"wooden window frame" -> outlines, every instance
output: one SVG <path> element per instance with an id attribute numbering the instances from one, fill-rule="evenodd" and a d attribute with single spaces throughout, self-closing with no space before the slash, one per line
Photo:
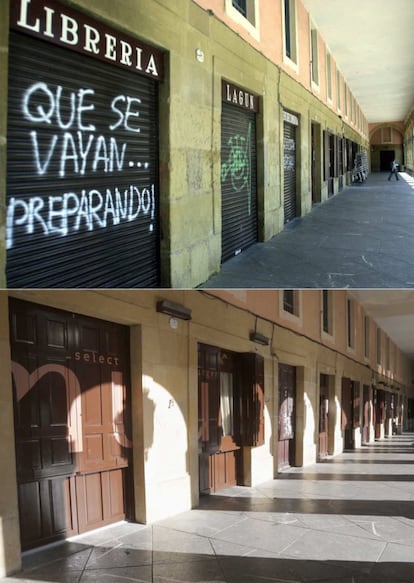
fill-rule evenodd
<path id="1" fill-rule="evenodd" d="M 355 303 L 353 299 L 347 297 L 346 312 L 346 320 L 347 342 L 347 348 L 351 350 L 355 350 L 355 316 L 356 318 L 355 309 Z"/>
<path id="2" fill-rule="evenodd" d="M 337 99 L 337 109 L 340 113 L 341 111 L 341 74 L 339 70 L 337 68 L 336 73 L 336 79 Z"/>
<path id="3" fill-rule="evenodd" d="M 331 290 L 321 290 L 321 301 L 322 307 L 321 314 L 321 326 L 323 334 L 328 336 L 333 337 L 334 333 L 334 296 L 331 292 Z"/>
<path id="4" fill-rule="evenodd" d="M 379 367 L 381 365 L 382 355 L 382 345 L 381 347 L 382 341 L 382 333 L 381 329 L 377 326 L 376 335 L 376 363 Z"/>
<path id="5" fill-rule="evenodd" d="M 284 312 L 298 318 L 300 317 L 300 307 L 299 294 L 299 290 L 283 290 L 282 297 L 282 308 Z M 287 294 L 291 294 L 291 299 L 287 299 Z"/>
<path id="6" fill-rule="evenodd" d="M 329 103 L 332 103 L 332 59 L 331 55 L 329 51 L 326 51 L 326 69 L 327 91 L 327 99 Z"/>
<path id="7" fill-rule="evenodd" d="M 364 355 L 365 359 L 369 359 L 370 351 L 370 319 L 369 317 L 365 315 L 364 318 Z"/>
<path id="8" fill-rule="evenodd" d="M 311 24 L 310 33 L 310 43 L 311 65 L 311 78 L 312 84 L 315 88 L 319 89 L 319 44 L 319 34 L 317 29 Z"/>

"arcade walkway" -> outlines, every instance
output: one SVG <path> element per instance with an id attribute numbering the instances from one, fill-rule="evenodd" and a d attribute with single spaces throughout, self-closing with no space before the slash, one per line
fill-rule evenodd
<path id="1" fill-rule="evenodd" d="M 281 288 L 287 289 L 304 288 L 414 288 L 414 180 L 409 174 L 401 172 L 398 183 L 394 177 L 388 182 L 388 173 L 370 174 L 366 183 L 349 186 L 323 204 L 317 206 L 308 214 L 289 223 L 282 232 L 266 243 L 257 243 L 223 265 L 220 272 L 199 287 L 206 288 Z"/>
<path id="2" fill-rule="evenodd" d="M 279 479 L 254 488 L 237 487 L 202 499 L 200 508 L 150 526 L 123 524 L 100 530 L 44 551 L 26 555 L 24 559 L 25 571 L 15 578 L 6 578 L 4 582 L 35 581 L 74 583 L 102 582 L 107 583 L 190 583 L 323 583 L 408 583 L 414 581 L 414 433 L 393 437 L 303 469 L 294 468 L 280 475 Z"/>

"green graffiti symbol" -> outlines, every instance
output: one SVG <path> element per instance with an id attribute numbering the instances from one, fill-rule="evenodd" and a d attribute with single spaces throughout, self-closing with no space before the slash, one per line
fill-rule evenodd
<path id="1" fill-rule="evenodd" d="M 251 121 L 249 123 L 246 137 L 236 133 L 228 139 L 229 152 L 228 157 L 226 162 L 222 163 L 221 176 L 223 183 L 230 175 L 231 184 L 234 191 L 239 192 L 245 189 L 248 189 L 248 198 L 249 216 L 251 213 L 251 197 L 250 193 L 251 187 Z"/>

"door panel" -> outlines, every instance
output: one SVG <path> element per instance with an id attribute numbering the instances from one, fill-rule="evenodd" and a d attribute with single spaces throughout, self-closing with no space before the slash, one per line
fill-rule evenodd
<path id="1" fill-rule="evenodd" d="M 210 490 L 212 492 L 216 492 L 229 487 L 237 485 L 236 471 L 237 455 L 237 450 L 232 450 L 230 451 L 217 453 L 210 456 L 210 479 L 211 483 Z"/>
<path id="2" fill-rule="evenodd" d="M 236 484 L 237 469 L 236 464 L 237 458 L 235 453 L 239 448 L 235 441 L 234 410 L 235 369 L 236 357 L 233 353 L 214 347 L 200 344 L 198 357 L 199 383 L 198 399 L 199 405 L 199 457 L 200 491 L 205 493 L 214 492 Z"/>
<path id="3" fill-rule="evenodd" d="M 128 328 L 15 300 L 10 300 L 12 362 L 15 418 L 16 459 L 21 527 L 22 547 L 27 549 L 126 517 L 125 500 L 130 491 L 130 482 L 127 473 L 132 444 L 128 437 L 130 416 L 127 410 L 130 397 L 127 392 L 128 364 Z"/>

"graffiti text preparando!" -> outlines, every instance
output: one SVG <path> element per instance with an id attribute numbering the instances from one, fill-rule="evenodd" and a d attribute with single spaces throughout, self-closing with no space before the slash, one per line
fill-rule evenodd
<path id="1" fill-rule="evenodd" d="M 19 234 L 30 234 L 42 232 L 46 235 L 55 234 L 63 237 L 80 230 L 92 231 L 98 228 L 105 228 L 136 220 L 144 216 L 149 218 L 149 231 L 154 231 L 155 207 L 155 187 L 148 173 L 150 162 L 141 159 L 137 160 L 128 153 L 128 135 L 135 144 L 140 135 L 141 99 L 136 96 L 121 94 L 112 97 L 107 104 L 106 120 L 107 126 L 97 131 L 92 114 L 97 106 L 94 102 L 95 90 L 91 88 L 83 88 L 71 92 L 58 85 L 36 82 L 26 89 L 22 97 L 21 110 L 23 117 L 32 127 L 27 138 L 32 157 L 32 173 L 43 179 L 51 177 L 54 181 L 55 195 L 20 197 L 16 195 L 9 198 L 7 212 L 7 228 L 6 241 L 7 249 L 11 249 L 16 241 L 15 229 L 19 227 Z M 61 179 L 63 185 L 66 178 L 85 175 L 96 178 L 96 189 L 91 187 L 74 192 L 72 187 L 67 191 L 59 187 Z M 120 177 L 119 185 L 112 177 L 110 188 L 101 178 L 110 174 Z M 133 177 L 141 175 L 138 187 Z"/>
<path id="2" fill-rule="evenodd" d="M 27 201 L 12 197 L 9 202 L 6 221 L 6 231 L 7 249 L 13 248 L 14 226 L 24 226 L 26 234 L 33 234 L 36 228 L 40 227 L 45 235 L 54 234 L 66 236 L 71 232 L 78 232 L 82 227 L 89 231 L 136 220 L 141 215 L 149 216 L 153 222 L 155 215 L 155 192 L 154 185 L 141 189 L 131 184 L 129 187 L 121 191 L 117 187 L 113 190 L 107 188 L 104 192 L 96 189 L 84 190 L 79 194 L 70 192 L 58 196 L 40 197 L 32 197 Z M 152 221 L 148 229 L 153 230 Z"/>

